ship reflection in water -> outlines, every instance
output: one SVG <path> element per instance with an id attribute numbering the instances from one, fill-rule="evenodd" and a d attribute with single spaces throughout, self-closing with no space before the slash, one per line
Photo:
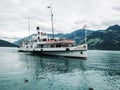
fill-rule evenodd
<path id="1" fill-rule="evenodd" d="M 40 90 L 38 89 L 45 90 L 77 90 L 77 89 L 84 90 L 82 89 L 87 90 L 88 86 L 87 87 L 87 82 L 84 71 L 85 71 L 85 60 L 75 59 L 60 57 L 43 56 L 39 56 L 31 54 L 30 55 L 22 56 L 20 60 L 21 60 L 26 64 L 28 68 L 25 80 L 29 80 L 25 83 L 36 83 L 35 85 L 29 88 L 29 89 L 33 90 L 31 89 Z M 27 88 L 28 90 L 28 87 Z"/>

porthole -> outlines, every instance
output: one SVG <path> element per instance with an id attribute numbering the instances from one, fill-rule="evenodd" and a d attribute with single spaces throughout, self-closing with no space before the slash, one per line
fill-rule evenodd
<path id="1" fill-rule="evenodd" d="M 83 51 L 81 51 L 80 54 L 83 54 Z"/>

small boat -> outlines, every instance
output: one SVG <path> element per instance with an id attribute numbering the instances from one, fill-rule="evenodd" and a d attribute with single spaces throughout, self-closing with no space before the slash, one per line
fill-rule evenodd
<path id="1" fill-rule="evenodd" d="M 39 27 L 35 28 L 37 29 L 37 34 L 36 38 L 32 38 L 34 39 L 28 41 L 24 41 L 20 47 L 19 46 L 19 51 L 26 52 L 27 52 L 43 55 L 49 55 L 60 56 L 74 58 L 78 58 L 87 59 L 87 43 L 80 45 L 76 45 L 74 40 L 66 39 L 59 39 L 54 37 L 53 19 L 52 9 L 51 10 L 51 14 L 52 26 L 53 38 L 47 37 L 49 36 L 45 33 L 41 32 L 40 28 Z M 52 5 L 50 6 L 52 7 Z"/>

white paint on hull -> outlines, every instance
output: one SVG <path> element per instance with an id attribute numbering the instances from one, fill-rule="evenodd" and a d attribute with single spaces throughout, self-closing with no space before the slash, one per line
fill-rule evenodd
<path id="1" fill-rule="evenodd" d="M 51 55 L 62 56 L 67 57 L 80 58 L 87 58 L 87 50 L 84 48 L 79 48 L 78 46 L 76 47 L 69 47 L 69 49 L 68 51 L 66 47 L 58 48 L 19 48 L 19 51 L 28 52 L 34 53 L 47 55 Z"/>
<path id="2" fill-rule="evenodd" d="M 59 52 L 43 52 L 43 54 L 50 55 L 64 56 L 67 57 L 80 58 L 87 58 L 87 51 L 73 51 L 61 52 L 57 51 Z"/>

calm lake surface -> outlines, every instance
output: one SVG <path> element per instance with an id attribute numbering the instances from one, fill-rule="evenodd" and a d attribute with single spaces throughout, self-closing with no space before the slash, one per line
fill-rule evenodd
<path id="1" fill-rule="evenodd" d="M 88 88 L 94 88 L 94 90 L 120 90 L 120 51 L 109 51 L 89 50 L 88 52 L 88 60 L 73 59 L 61 57 L 42 56 L 34 55 L 29 53 L 17 52 L 17 48 L 6 48 L 0 47 L 0 90 L 88 90 Z"/>

